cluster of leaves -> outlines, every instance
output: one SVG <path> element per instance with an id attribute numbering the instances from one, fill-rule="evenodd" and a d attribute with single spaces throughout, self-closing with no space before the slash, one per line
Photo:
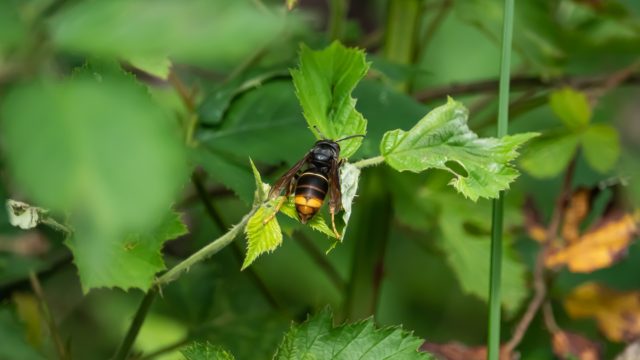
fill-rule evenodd
<path id="1" fill-rule="evenodd" d="M 525 210 L 527 229 L 531 238 L 539 242 L 544 248 L 544 265 L 553 271 L 565 265 L 572 273 L 589 273 L 610 267 L 623 260 L 630 246 L 637 235 L 640 221 L 637 211 L 633 212 L 625 211 L 617 188 L 601 215 L 593 207 L 600 192 L 599 188 L 579 188 L 570 195 L 564 214 L 564 220 L 560 230 L 559 238 L 550 238 L 547 229 L 540 223 L 540 215 L 530 200 Z M 601 284 L 587 282 L 573 289 L 563 301 L 568 314 L 574 318 L 590 317 L 597 320 L 599 328 L 608 339 L 615 342 L 635 340 L 640 334 L 640 318 L 639 295 L 638 291 L 624 292 L 612 290 Z M 557 331 L 553 338 L 554 346 L 562 343 L 589 342 L 576 334 L 568 335 Z M 596 216 L 591 216 L 591 226 L 582 232 L 582 224 L 595 212 Z M 579 354 L 574 349 L 573 354 Z"/>
<path id="2" fill-rule="evenodd" d="M 480 198 L 494 198 L 520 175 L 511 163 L 518 155 L 517 149 L 524 143 L 538 134 L 527 133 L 499 138 L 480 138 L 467 127 L 468 112 L 464 105 L 449 98 L 446 104 L 433 109 L 408 131 L 397 129 L 384 133 L 380 145 L 381 159 L 395 170 L 421 172 L 430 169 L 448 170 L 454 176 L 450 183 L 457 191 L 474 201 Z M 351 97 L 351 93 L 360 79 L 366 74 L 369 66 L 362 51 L 348 48 L 335 42 L 324 50 L 312 51 L 305 46 L 301 48 L 299 69 L 291 70 L 298 97 L 308 125 L 318 139 L 328 138 L 335 140 L 352 135 L 365 134 L 367 121 L 355 108 L 356 100 Z M 268 199 L 260 176 L 253 166 L 257 189 L 255 202 L 262 204 L 251 218 L 247 227 L 248 249 L 243 268 L 247 267 L 262 253 L 272 251 L 282 243 L 282 233 L 274 213 L 278 208 L 280 202 L 286 202 L 282 212 L 289 216 L 296 218 L 291 199 Z M 358 166 L 347 163 L 341 167 L 340 172 L 344 224 L 340 231 L 343 236 L 351 211 L 351 204 L 356 194 L 359 174 Z M 357 137 L 341 142 L 341 158 L 346 160 L 357 151 L 363 139 Z M 311 227 L 330 236 L 335 236 L 320 216 L 316 216 L 312 222 Z M 474 287 L 477 294 L 485 290 Z M 461 262 L 453 260 L 454 267 Z M 373 160 L 367 159 L 357 164 Z"/>
<path id="3" fill-rule="evenodd" d="M 620 155 L 620 145 L 617 131 L 611 125 L 603 124 L 591 124 L 592 116 L 592 108 L 586 94 L 567 87 L 552 92 L 549 101 L 550 106 L 556 116 L 563 123 L 564 128 L 550 130 L 532 142 L 523 155 L 520 161 L 521 166 L 531 175 L 542 178 L 555 177 L 563 171 L 579 149 L 581 149 L 589 165 L 598 172 L 605 173 L 612 169 Z"/>
<path id="4" fill-rule="evenodd" d="M 372 360 L 381 359 L 404 359 L 408 360 L 419 359 L 434 359 L 429 354 L 417 350 L 424 341 L 397 327 L 388 327 L 377 330 L 372 318 L 351 324 L 344 324 L 334 328 L 332 316 L 330 310 L 323 310 L 300 325 L 295 325 L 288 331 L 273 357 L 274 360 L 319 359 L 368 359 Z M 219 347 L 208 344 L 196 343 L 181 351 L 187 360 L 203 360 L 210 359 L 231 360 L 235 359 L 232 354 Z"/>
<path id="5" fill-rule="evenodd" d="M 74 271 L 56 271 L 73 257 L 84 293 L 99 287 L 148 289 L 173 256 L 186 257 L 249 210 L 253 215 L 247 223 L 248 251 L 243 262 L 226 250 L 212 261 L 191 267 L 175 285 L 166 287 L 138 337 L 136 349 L 147 353 L 169 344 L 197 338 L 224 345 L 229 351 L 204 343 L 183 351 L 186 358 L 265 358 L 271 355 L 291 318 L 280 313 L 300 313 L 332 303 L 353 301 L 353 293 L 372 281 L 341 280 L 347 270 L 371 259 L 376 294 L 372 310 L 354 301 L 363 313 L 377 312 L 382 323 L 405 323 L 425 337 L 480 342 L 484 338 L 483 307 L 489 281 L 489 199 L 508 188 L 519 174 L 511 163 L 532 132 L 497 139 L 477 137 L 491 130 L 478 120 L 491 106 L 473 104 L 472 122 L 461 101 L 440 99 L 431 109 L 399 90 L 495 76 L 495 41 L 501 33 L 502 0 L 392 2 L 400 11 L 384 11 L 380 4 L 367 4 L 367 13 L 389 14 L 387 28 L 379 27 L 370 37 L 350 18 L 346 42 L 384 47 L 384 54 L 343 47 L 338 41 L 319 51 L 298 44 L 329 44 L 324 35 L 310 29 L 305 8 L 285 14 L 269 2 L 184 0 L 74 1 L 0 1 L 0 141 L 2 149 L 0 197 L 23 199 L 34 206 L 12 201 L 0 210 L 0 298 L 8 298 L 3 289 L 24 288 L 30 270 L 55 273 L 50 292 L 55 314 L 64 324 L 64 337 L 71 336 L 74 352 L 100 358 L 121 336 L 123 314 L 133 313 L 139 292 L 97 291 L 82 295 Z M 544 179 L 556 177 L 577 153 L 599 174 L 610 173 L 623 150 L 617 131 L 599 120 L 609 121 L 615 112 L 591 110 L 598 98 L 579 81 L 546 94 L 546 87 L 562 74 L 602 73 L 636 55 L 639 20 L 619 1 L 558 0 L 518 3 L 514 46 L 523 76 L 538 76 L 545 85 L 526 90 L 522 97 L 543 95 L 535 106 L 549 105 L 562 127 L 547 130 L 537 113 L 531 121 L 512 124 L 525 131 L 542 131 L 518 162 L 529 175 Z M 570 200 L 558 239 L 549 239 L 541 221 L 529 224 L 530 235 L 548 250 L 543 264 L 559 278 L 551 296 L 561 294 L 570 318 L 592 318 L 611 342 L 630 342 L 638 338 L 637 282 L 620 287 L 611 279 L 628 278 L 638 269 L 622 259 L 637 236 L 638 213 L 618 207 L 601 215 L 593 209 L 594 190 L 579 189 Z M 337 286 L 331 287 L 315 265 L 284 240 L 299 231 L 315 240 L 335 236 L 323 211 L 305 226 L 299 224 L 292 199 L 284 199 L 281 218 L 271 218 L 280 199 L 267 199 L 269 181 L 300 159 L 316 139 L 367 133 L 365 139 L 355 138 L 341 143 L 343 158 L 360 160 L 341 166 L 343 212 L 337 221 L 343 235 L 354 211 L 346 240 L 327 261 L 337 267 Z M 392 329 L 375 330 L 370 321 L 334 327 L 328 314 L 322 313 L 305 324 L 293 327 L 280 347 L 279 356 L 326 356 L 341 344 L 358 356 L 366 339 L 380 341 L 373 349 L 387 351 L 401 358 L 426 357 L 415 352 L 421 340 Z M 12 290 L 10 306 L 0 305 L 0 358 L 38 358 L 54 349 L 38 298 Z M 505 222 L 508 232 L 504 246 L 502 303 L 510 322 L 531 291 L 527 278 L 530 249 L 516 239 L 522 222 L 519 206 L 521 186 L 510 193 Z M 551 332 L 551 345 L 560 358 L 599 356 L 602 349 L 586 337 L 582 321 Z M 204 171 L 221 218 L 211 225 L 186 180 L 195 167 Z M 447 358 L 485 358 L 484 347 L 428 343 L 421 348 Z M 525 179 L 524 185 L 543 206 L 550 182 Z M 381 216 L 365 218 L 358 203 L 388 197 L 394 212 L 374 206 L 367 210 Z M 389 167 L 362 172 L 374 185 L 358 190 L 361 168 L 380 163 Z M 566 291 L 564 282 L 582 281 L 587 271 L 597 282 Z M 391 231 L 374 235 L 361 229 L 376 228 L 383 213 Z M 378 263 L 360 245 L 384 249 Z M 165 246 L 167 240 L 185 235 L 189 223 L 189 240 Z M 426 35 L 412 37 L 433 12 Z M 580 175 L 579 183 L 600 182 L 599 175 Z M 625 356 L 637 359 L 638 347 L 630 344 Z M 254 262 L 259 255 L 281 247 L 277 254 Z M 99 339 L 84 329 L 89 326 L 106 334 Z M 474 66 L 467 66 L 470 47 L 474 53 Z M 298 1 L 286 1 L 290 10 Z M 344 261 L 354 248 L 353 260 Z"/>

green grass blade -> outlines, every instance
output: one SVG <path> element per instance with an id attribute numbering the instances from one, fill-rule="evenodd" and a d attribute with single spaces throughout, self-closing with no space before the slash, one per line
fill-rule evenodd
<path id="1" fill-rule="evenodd" d="M 500 197 L 493 202 L 492 236 L 491 249 L 491 262 L 490 279 L 488 341 L 487 345 L 488 351 L 488 359 L 493 360 L 498 360 L 499 356 L 500 340 L 500 286 L 502 254 L 503 213 L 504 199 L 504 193 L 501 192 Z M 508 123 L 509 91 L 510 69 L 510 61 L 513 26 L 514 0 L 505 0 L 503 26 L 502 52 L 500 70 L 499 107 L 497 136 L 500 137 L 507 135 Z"/>

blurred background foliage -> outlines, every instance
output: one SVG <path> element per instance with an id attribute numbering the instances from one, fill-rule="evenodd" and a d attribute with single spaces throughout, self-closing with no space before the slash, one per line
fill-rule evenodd
<path id="1" fill-rule="evenodd" d="M 7 209 L 0 207 L 0 359 L 36 359 L 63 355 L 79 359 L 109 358 L 118 346 L 143 295 L 136 287 L 146 289 L 155 273 L 180 261 L 226 231 L 248 211 L 255 188 L 249 156 L 270 183 L 303 156 L 315 141 L 303 118 L 288 70 L 296 66 L 301 42 L 318 49 L 336 40 L 365 49 L 372 68 L 355 90 L 356 106 L 368 121 L 367 136 L 353 160 L 377 156 L 383 133 L 393 128 L 407 129 L 450 94 L 470 108 L 470 129 L 486 137 L 495 134 L 502 0 L 360 0 L 240 1 L 168 0 L 152 1 L 8 0 L 0 1 L 0 199 L 18 199 L 51 210 L 49 215 L 73 227 L 73 237 L 44 225 L 27 231 L 10 226 Z M 544 134 L 526 148 L 519 164 L 523 174 L 508 192 L 505 222 L 508 233 L 503 277 L 504 343 L 513 345 L 523 360 L 586 354 L 597 346 L 602 358 L 612 358 L 640 337 L 640 270 L 640 250 L 635 242 L 639 214 L 633 212 L 640 200 L 640 134 L 639 109 L 640 3 L 633 0 L 517 1 L 514 36 L 510 132 L 536 131 Z M 181 359 L 177 349 L 197 339 L 223 346 L 240 359 L 269 359 L 289 325 L 330 304 L 339 320 L 355 320 L 374 315 L 378 325 L 402 325 L 430 343 L 425 347 L 454 359 L 472 358 L 472 350 L 441 343 L 459 342 L 475 348 L 485 343 L 489 263 L 490 201 L 469 202 L 446 185 L 451 176 L 441 170 L 411 175 L 380 166 L 364 170 L 345 242 L 325 256 L 330 239 L 283 217 L 284 245 L 242 272 L 243 238 L 165 287 L 150 311 L 134 347 L 135 359 Z M 521 342 L 512 337 L 538 297 L 545 310 L 534 317 Z M 592 189 L 583 201 L 573 189 Z M 170 210 L 181 212 L 188 234 Z M 539 298 L 540 278 L 546 291 Z"/>

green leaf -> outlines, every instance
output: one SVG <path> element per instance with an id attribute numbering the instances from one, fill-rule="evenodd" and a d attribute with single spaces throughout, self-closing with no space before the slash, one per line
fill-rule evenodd
<path id="1" fill-rule="evenodd" d="M 3 120 L 0 134 L 10 171 L 17 186 L 39 206 L 49 209 L 55 214 L 68 214 L 68 222 L 75 232 L 74 242 L 78 242 L 76 263 L 83 265 L 80 271 L 81 280 L 92 279 L 91 283 L 84 283 L 85 289 L 103 282 L 115 286 L 121 286 L 107 275 L 100 281 L 94 281 L 92 272 L 108 272 L 123 260 L 116 258 L 124 252 L 108 253 L 102 252 L 122 245 L 122 238 L 131 233 L 146 233 L 158 225 L 169 209 L 184 179 L 187 171 L 183 145 L 175 122 L 151 100 L 144 87 L 123 75 L 99 74 L 91 77 L 82 75 L 63 82 L 41 82 L 18 87 L 7 95 L 1 107 Z M 122 285 L 147 283 L 149 278 L 141 279 L 127 279 Z"/>
<path id="2" fill-rule="evenodd" d="M 282 232 L 276 217 L 271 218 L 268 222 L 264 223 L 264 221 L 273 215 L 275 210 L 275 206 L 280 198 L 276 198 L 260 206 L 248 221 L 245 231 L 247 238 L 247 252 L 241 270 L 243 270 L 253 263 L 257 257 L 266 252 L 271 252 L 281 245 L 282 241 Z"/>
<path id="3" fill-rule="evenodd" d="M 578 134 L 563 131 L 546 134 L 539 138 L 533 140 L 527 147 L 519 161 L 522 168 L 534 177 L 543 178 L 549 178 L 557 175 L 564 170 L 576 151 L 580 138 Z"/>
<path id="4" fill-rule="evenodd" d="M 312 218 L 307 222 L 308 226 L 315 230 L 331 237 L 336 239 L 336 237 L 331 228 L 328 226 L 326 221 L 320 212 Z M 298 217 L 296 207 L 295 209 L 294 197 L 290 196 L 280 209 L 280 211 L 284 214 L 293 219 L 299 222 L 300 221 Z"/>
<path id="5" fill-rule="evenodd" d="M 203 146 L 200 146 L 191 152 L 193 161 L 203 167 L 209 176 L 231 190 L 246 204 L 251 204 L 255 191 L 254 182 L 251 178 L 251 172 L 249 168 L 235 161 L 216 151 L 212 151 Z"/>
<path id="6" fill-rule="evenodd" d="M 593 124 L 582 134 L 582 145 L 585 157 L 590 166 L 599 172 L 604 173 L 610 170 L 616 163 L 620 155 L 620 145 L 619 136 L 617 130 L 609 125 L 599 124 Z"/>
<path id="7" fill-rule="evenodd" d="M 0 60 L 4 60 L 4 55 L 20 45 L 24 40 L 27 34 L 27 27 L 21 18 L 18 10 L 14 4 L 10 1 L 0 1 Z"/>
<path id="8" fill-rule="evenodd" d="M 313 146 L 314 138 L 307 128 L 300 111 L 300 107 L 295 97 L 293 84 L 289 81 L 274 80 L 244 94 L 234 101 L 225 113 L 224 121 L 216 131 L 203 131 L 198 139 L 201 146 L 236 163 L 245 165 L 246 158 L 251 157 L 254 161 L 264 164 L 281 166 L 282 162 L 292 165 L 302 158 L 309 150 Z M 250 188 L 249 194 L 253 194 L 254 188 Z M 229 149 L 233 150 L 233 158 Z M 273 138 L 277 144 L 275 147 Z"/>
<path id="9" fill-rule="evenodd" d="M 396 170 L 418 172 L 433 168 L 449 171 L 455 176 L 450 183 L 460 192 L 474 201 L 480 197 L 496 198 L 501 190 L 509 189 L 509 184 L 516 179 L 519 174 L 510 163 L 518 156 L 517 150 L 523 143 L 538 135 L 534 133 L 528 133 L 506 136 L 500 139 L 492 138 L 480 138 L 467 127 L 468 110 L 461 104 L 449 98 L 447 104 L 437 107 L 420 120 L 412 129 L 406 132 L 400 129 L 389 131 L 383 136 L 380 146 L 380 150 L 387 163 Z"/>
<path id="10" fill-rule="evenodd" d="M 417 351 L 424 341 L 398 327 L 389 327 L 377 329 L 372 318 L 363 321 L 334 327 L 330 310 L 324 310 L 300 325 L 294 325 L 285 336 L 275 355 L 273 360 L 328 359 L 336 360 L 349 359 L 374 360 L 385 359 L 409 360 L 414 359 L 433 359 L 429 354 Z"/>
<path id="11" fill-rule="evenodd" d="M 136 68 L 141 70 L 147 73 L 163 80 L 167 80 L 169 75 L 170 71 L 172 65 L 170 60 L 166 57 L 149 57 L 135 56 L 127 59 L 130 64 Z"/>
<path id="12" fill-rule="evenodd" d="M 553 111 L 569 129 L 578 129 L 583 128 L 588 125 L 592 115 L 591 107 L 585 94 L 569 87 L 566 87 L 552 92 L 550 96 L 550 106 Z"/>
<path id="13" fill-rule="evenodd" d="M 138 288 L 145 291 L 149 289 L 153 282 L 155 274 L 165 269 L 163 258 L 161 251 L 165 242 L 188 233 L 186 226 L 182 222 L 178 213 L 172 212 L 167 214 L 160 224 L 151 230 L 126 234 L 117 240 L 98 237 L 88 238 L 77 235 L 70 236 L 65 242 L 74 255 L 75 263 L 78 268 L 83 288 L 85 292 L 92 288 L 103 287 Z"/>
<path id="14" fill-rule="evenodd" d="M 488 235 L 490 231 L 487 220 L 489 215 L 486 207 L 463 201 L 452 195 L 441 194 L 437 196 L 441 213 L 438 220 L 439 227 L 442 232 L 443 237 L 440 243 L 447 255 L 447 261 L 458 278 L 461 287 L 465 292 L 487 301 L 490 275 L 490 239 Z M 513 252 L 505 241 L 503 250 L 505 254 L 502 263 L 502 274 L 501 278 L 502 286 L 501 300 L 504 308 L 509 314 L 514 314 L 528 295 L 526 280 L 527 269 L 524 264 L 516 259 Z M 482 229 L 484 234 L 473 234 L 465 228 L 469 225 Z"/>
<path id="15" fill-rule="evenodd" d="M 213 61 L 229 64 L 244 58 L 277 37 L 287 21 L 275 12 L 263 11 L 249 2 L 244 1 L 170 0 L 116 0 L 83 2 L 63 9 L 59 15 L 54 18 L 51 25 L 53 40 L 61 49 L 73 52 L 126 59 L 142 57 L 151 58 L 167 57 L 180 61 L 201 63 Z"/>
<path id="16" fill-rule="evenodd" d="M 182 354 L 186 360 L 234 360 L 235 358 L 232 354 L 225 350 L 220 346 L 210 344 L 208 341 L 204 343 L 200 342 L 196 342 L 181 350 Z"/>
<path id="17" fill-rule="evenodd" d="M 324 50 L 314 51 L 303 45 L 300 52 L 300 67 L 291 71 L 298 98 L 303 109 L 303 113 L 311 130 L 319 140 L 323 137 L 335 140 L 349 135 L 366 134 L 367 121 L 355 108 L 356 100 L 351 97 L 351 92 L 368 71 L 369 65 L 362 50 L 346 48 L 338 42 L 334 42 Z M 362 138 L 357 137 L 340 143 L 342 157 L 347 158 L 354 154 L 362 143 Z"/>
<path id="18" fill-rule="evenodd" d="M 268 195 L 270 190 L 270 186 L 262 182 L 261 176 L 255 165 L 250 158 L 250 163 L 254 176 L 256 189 L 254 199 L 254 203 L 261 203 L 267 200 Z"/>

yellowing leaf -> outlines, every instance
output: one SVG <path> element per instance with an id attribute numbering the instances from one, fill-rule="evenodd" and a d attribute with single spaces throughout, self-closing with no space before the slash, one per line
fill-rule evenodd
<path id="1" fill-rule="evenodd" d="M 561 359 L 572 360 L 596 360 L 600 359 L 598 346 L 587 338 L 574 333 L 562 331 L 557 331 L 553 333 L 552 341 L 554 353 Z"/>
<path id="2" fill-rule="evenodd" d="M 566 310 L 569 315 L 574 318 L 594 318 L 597 322 L 599 328 L 608 339 L 617 342 L 634 340 L 640 337 L 640 292 L 619 292 L 605 287 L 595 283 L 586 283 L 573 290 L 571 294 L 565 299 L 564 304 Z"/>
<path id="3" fill-rule="evenodd" d="M 265 222 L 269 217 L 273 216 L 275 210 L 275 206 L 279 198 L 277 198 L 259 207 L 249 220 L 245 229 L 248 242 L 247 244 L 248 248 L 241 270 L 243 270 L 253 263 L 257 257 L 266 252 L 271 252 L 281 245 L 282 241 L 282 232 L 279 224 L 276 218 L 272 217 L 269 221 Z"/>
<path id="4" fill-rule="evenodd" d="M 293 10 L 296 5 L 297 5 L 298 1 L 299 0 L 286 0 L 286 4 L 287 8 L 289 11 Z"/>
<path id="5" fill-rule="evenodd" d="M 571 272 L 588 272 L 607 267 L 620 259 L 638 231 L 638 222 L 640 218 L 640 214 L 622 214 L 618 212 L 603 218 L 600 223 L 580 237 L 575 243 L 563 248 L 552 250 L 545 259 L 545 266 L 551 268 L 566 264 Z"/>
<path id="6" fill-rule="evenodd" d="M 574 192 L 565 211 L 562 229 L 562 237 L 567 243 L 571 244 L 577 242 L 580 236 L 580 224 L 588 214 L 590 210 L 593 191 L 586 188 L 580 188 Z"/>
<path id="7" fill-rule="evenodd" d="M 38 300 L 34 295 L 27 293 L 16 292 L 12 294 L 12 299 L 16 306 L 18 316 L 25 326 L 27 341 L 36 348 L 41 348 L 43 341 L 43 337 L 42 328 L 45 324 L 45 320 L 42 316 L 39 306 Z"/>

